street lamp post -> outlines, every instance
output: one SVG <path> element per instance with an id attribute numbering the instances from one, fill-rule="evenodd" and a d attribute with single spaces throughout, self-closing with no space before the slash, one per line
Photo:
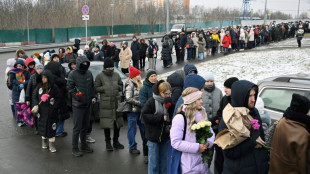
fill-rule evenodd
<path id="1" fill-rule="evenodd" d="M 116 4 L 113 3 L 111 4 L 110 4 L 112 8 L 112 22 L 111 20 L 112 24 L 112 38 L 114 34 L 114 5 Z"/>
<path id="2" fill-rule="evenodd" d="M 166 16 L 167 14 L 166 19 L 166 33 L 169 33 L 169 0 L 166 0 Z"/>
<path id="3" fill-rule="evenodd" d="M 27 16 L 26 14 L 27 22 L 27 36 L 28 40 L 27 38 L 28 42 L 28 46 L 30 41 L 29 36 L 29 0 L 27 0 L 26 4 L 27 2 Z"/>
<path id="4" fill-rule="evenodd" d="M 299 15 L 300 5 L 300 0 L 299 0 L 298 5 L 298 6 L 297 19 L 299 19 Z"/>
<path id="5" fill-rule="evenodd" d="M 264 17 L 264 24 L 266 24 L 267 14 L 267 0 L 265 0 L 265 4 Z"/>

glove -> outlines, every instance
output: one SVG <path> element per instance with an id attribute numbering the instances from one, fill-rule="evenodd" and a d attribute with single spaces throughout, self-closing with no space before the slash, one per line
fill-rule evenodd
<path id="1" fill-rule="evenodd" d="M 172 101 L 171 97 L 168 97 L 164 99 L 165 108 L 167 108 L 167 109 L 172 105 Z"/>
<path id="2" fill-rule="evenodd" d="M 41 96 L 41 100 L 44 102 L 47 101 L 50 96 L 48 95 L 50 94 L 44 94 Z"/>
<path id="3" fill-rule="evenodd" d="M 92 104 L 95 104 L 96 102 L 96 98 L 93 98 L 92 100 Z"/>
<path id="4" fill-rule="evenodd" d="M 24 85 L 22 84 L 21 85 L 20 83 L 19 88 L 21 91 L 24 87 Z"/>

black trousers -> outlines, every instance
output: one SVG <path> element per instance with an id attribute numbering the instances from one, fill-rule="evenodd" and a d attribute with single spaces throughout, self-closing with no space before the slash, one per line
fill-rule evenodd
<path id="1" fill-rule="evenodd" d="M 183 62 L 184 62 L 185 53 L 185 49 L 182 47 L 180 51 L 180 61 Z"/>
<path id="2" fill-rule="evenodd" d="M 80 136 L 80 138 L 82 147 L 83 146 L 87 146 L 86 141 L 86 137 L 87 129 L 89 128 L 90 120 L 90 106 L 85 108 L 72 106 L 73 118 L 74 128 L 73 126 L 72 144 L 73 148 L 76 149 L 78 148 L 78 140 Z"/>
<path id="3" fill-rule="evenodd" d="M 297 39 L 298 47 L 301 47 L 301 40 L 299 39 Z"/>
<path id="4" fill-rule="evenodd" d="M 140 62 L 139 60 L 140 64 L 140 68 L 144 68 L 145 66 L 145 62 L 146 56 L 140 56 Z"/>
<path id="5" fill-rule="evenodd" d="M 223 152 L 221 148 L 222 147 L 220 147 L 216 145 L 214 145 L 215 149 L 215 154 L 214 169 L 214 174 L 222 174 L 223 172 L 223 167 L 224 159 Z"/>
<path id="6" fill-rule="evenodd" d="M 133 62 L 133 67 L 136 67 L 134 68 L 139 69 L 139 60 L 132 60 Z"/>
<path id="7" fill-rule="evenodd" d="M 195 59 L 196 57 L 196 50 L 197 50 L 195 46 L 193 49 L 192 47 L 192 59 Z"/>
<path id="8" fill-rule="evenodd" d="M 176 53 L 176 58 L 177 60 L 176 61 L 177 63 L 181 61 L 181 49 L 175 49 Z"/>
<path id="9" fill-rule="evenodd" d="M 117 128 L 116 121 L 114 121 L 114 131 L 113 138 L 113 142 L 118 141 L 120 130 L 120 128 Z M 110 130 L 111 129 L 104 129 L 105 140 L 106 142 L 110 142 L 111 141 Z"/>
<path id="10" fill-rule="evenodd" d="M 218 47 L 212 47 L 212 49 L 211 54 L 214 55 L 215 55 L 216 49 Z"/>

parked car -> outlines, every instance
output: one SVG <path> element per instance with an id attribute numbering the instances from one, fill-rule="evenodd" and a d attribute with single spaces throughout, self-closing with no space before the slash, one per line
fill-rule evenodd
<path id="1" fill-rule="evenodd" d="M 284 112 L 289 106 L 292 98 L 292 94 L 295 93 L 308 97 L 310 100 L 310 74 L 298 73 L 300 74 L 286 75 L 267 78 L 263 80 L 258 82 L 259 90 L 258 96 L 261 97 L 264 102 L 265 110 L 269 112 L 270 116 L 273 121 L 278 120 L 282 117 Z"/>
<path id="2" fill-rule="evenodd" d="M 93 77 L 94 82 L 96 77 L 101 71 L 102 73 L 104 63 L 100 61 L 91 61 L 90 64 L 89 70 L 90 70 L 93 76 Z M 94 118 L 96 122 L 97 121 L 99 120 L 99 106 L 100 96 L 98 92 L 97 95 L 96 93 L 97 97 L 98 98 L 96 103 L 91 105 L 91 114 Z M 125 74 L 122 73 L 119 69 L 115 68 L 114 67 L 114 72 L 117 72 L 120 76 L 124 86 L 125 86 L 125 83 L 128 78 Z M 72 105 L 71 102 L 71 97 L 72 96 L 68 95 L 67 100 L 67 104 L 70 110 L 71 110 Z M 63 63 L 62 65 L 66 70 L 66 72 L 70 72 L 69 71 L 68 63 Z"/>
<path id="3" fill-rule="evenodd" d="M 181 32 L 185 32 L 185 34 L 191 34 L 192 32 L 196 32 L 201 29 L 199 28 L 201 27 L 187 27 L 186 24 L 174 24 L 171 29 L 170 33 L 173 37 L 174 36 Z"/>

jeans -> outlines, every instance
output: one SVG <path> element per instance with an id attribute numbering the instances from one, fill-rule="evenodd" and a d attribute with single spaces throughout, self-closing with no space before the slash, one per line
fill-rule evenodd
<path id="1" fill-rule="evenodd" d="M 205 59 L 204 58 L 204 52 L 200 52 L 202 53 L 198 53 L 200 61 L 201 60 Z"/>
<path id="2" fill-rule="evenodd" d="M 148 160 L 149 161 L 148 166 L 148 174 L 166 174 L 167 172 L 167 152 L 170 141 L 162 142 L 158 143 L 150 141 L 149 142 L 148 140 L 147 145 L 149 149 Z"/>
<path id="3" fill-rule="evenodd" d="M 136 125 L 138 124 L 142 140 L 146 139 L 145 138 L 145 133 L 144 126 L 140 119 L 139 120 L 140 114 L 140 113 L 129 112 L 128 114 L 127 112 L 128 126 L 127 132 L 127 136 L 129 143 L 129 149 L 137 149 L 137 144 L 135 140 L 136 130 L 137 126 Z"/>
<path id="4" fill-rule="evenodd" d="M 116 68 L 120 67 L 117 65 L 119 65 L 119 61 L 115 62 L 114 63 L 114 67 Z"/>
<path id="5" fill-rule="evenodd" d="M 58 136 L 64 132 L 64 120 L 62 120 L 57 123 L 56 132 L 56 136 Z"/>
<path id="6" fill-rule="evenodd" d="M 265 36 L 263 35 L 261 35 L 261 44 L 264 44 L 265 38 Z"/>
<path id="7" fill-rule="evenodd" d="M 14 118 L 16 118 L 15 114 L 16 115 L 15 107 L 14 103 L 12 106 L 11 104 L 11 109 L 13 117 Z"/>
<path id="8" fill-rule="evenodd" d="M 224 54 L 227 54 L 228 52 L 228 47 L 223 47 L 224 51 Z"/>
<path id="9" fill-rule="evenodd" d="M 192 58 L 192 48 L 188 48 L 187 51 L 187 60 L 191 60 Z"/>

